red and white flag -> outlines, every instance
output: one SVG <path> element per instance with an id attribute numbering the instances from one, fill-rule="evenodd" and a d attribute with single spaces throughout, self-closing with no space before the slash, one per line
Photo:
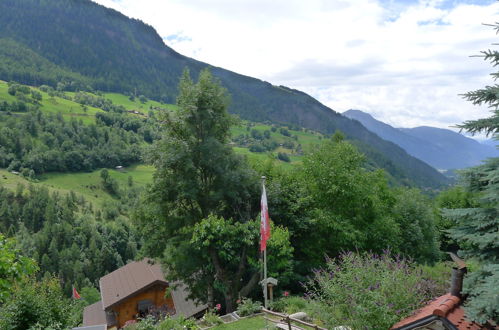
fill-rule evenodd
<path id="1" fill-rule="evenodd" d="M 81 299 L 81 297 L 74 286 L 73 285 L 72 292 L 72 298 L 75 299 Z"/>
<path id="2" fill-rule="evenodd" d="M 262 252 L 267 249 L 266 248 L 266 243 L 267 241 L 270 237 L 270 221 L 268 211 L 267 198 L 266 194 L 265 185 L 263 185 L 262 195 L 261 200 L 261 223 L 260 232 L 261 236 L 260 247 L 260 251 Z"/>

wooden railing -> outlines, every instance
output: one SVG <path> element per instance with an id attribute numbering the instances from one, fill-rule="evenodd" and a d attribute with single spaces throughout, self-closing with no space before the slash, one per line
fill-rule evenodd
<path id="1" fill-rule="evenodd" d="M 289 330 L 297 329 L 302 330 L 306 330 L 294 324 L 291 323 L 297 323 L 308 327 L 313 329 L 320 330 L 328 330 L 326 329 L 318 326 L 295 318 L 292 318 L 288 315 L 279 313 L 262 308 L 263 313 L 279 317 L 280 319 L 278 320 L 269 318 L 265 316 L 263 317 L 267 320 L 275 323 L 279 323 L 287 325 L 288 329 Z"/>

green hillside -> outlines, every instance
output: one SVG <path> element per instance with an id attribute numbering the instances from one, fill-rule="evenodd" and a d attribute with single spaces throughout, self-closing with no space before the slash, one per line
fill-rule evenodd
<path id="1" fill-rule="evenodd" d="M 32 85 L 47 84 L 59 90 L 71 91 L 84 90 L 97 90 L 136 96 L 144 95 L 148 98 L 173 104 L 177 94 L 177 83 L 183 69 L 187 66 L 195 77 L 202 68 L 210 65 L 183 56 L 166 46 L 161 38 L 152 27 L 87 0 L 62 1 L 58 0 L 40 2 L 36 0 L 5 0 L 0 3 L 0 41 L 5 46 L 0 48 L 0 79 L 13 80 Z M 395 144 L 385 141 L 367 130 L 358 122 L 344 117 L 302 92 L 282 86 L 274 86 L 266 82 L 211 66 L 212 72 L 219 78 L 231 95 L 230 111 L 246 120 L 307 128 L 329 134 L 341 129 L 349 139 L 356 140 L 359 148 L 368 155 L 372 166 L 384 168 L 401 182 L 426 187 L 439 187 L 448 183 L 446 178 L 428 165 L 410 156 Z M 137 112 L 147 111 L 147 105 Z"/>
<path id="2" fill-rule="evenodd" d="M 109 114 L 103 109 L 78 103 L 77 93 L 73 92 L 44 91 L 45 88 L 32 87 L 0 81 L 0 149 L 5 151 L 9 145 L 16 145 L 5 138 L 6 130 L 16 125 L 21 125 L 39 111 L 44 116 L 60 116 L 66 122 L 78 121 L 82 127 L 106 126 L 96 120 L 96 116 Z M 246 156 L 251 162 L 271 161 L 285 168 L 290 168 L 295 164 L 300 163 L 304 153 L 320 142 L 324 138 L 322 134 L 313 131 L 297 130 L 245 121 L 232 128 L 233 145 L 236 152 Z M 62 172 L 56 169 L 39 169 L 30 166 L 30 161 L 22 162 L 16 167 L 5 157 L 8 153 L 4 152 L 0 169 L 0 184 L 9 189 L 15 190 L 18 184 L 41 186 L 46 186 L 49 190 L 66 194 L 73 190 L 90 202 L 96 205 L 114 199 L 101 187 L 100 168 L 92 169 L 83 172 L 69 168 Z M 134 121 L 145 122 L 147 116 L 156 115 L 160 109 L 175 111 L 175 105 L 161 103 L 151 100 L 140 101 L 139 98 L 133 98 L 117 93 L 100 93 L 96 94 L 86 93 L 92 97 L 101 97 L 108 100 L 111 105 L 122 112 L 121 117 Z M 122 163 L 113 163 L 109 170 L 110 176 L 122 186 L 127 185 L 130 176 L 136 186 L 140 187 L 152 181 L 153 167 L 134 163 L 119 170 L 113 169 Z M 249 151 L 254 146 L 259 144 L 263 141 L 271 141 L 274 147 L 268 150 Z M 33 153 L 33 145 L 40 145 L 41 134 L 38 127 L 38 132 L 30 137 L 31 141 L 29 149 Z M 27 110 L 21 111 L 10 111 L 3 108 L 22 102 Z M 25 166 L 35 170 L 33 176 L 29 178 L 29 171 L 21 173 Z M 40 93 L 41 99 L 35 101 L 32 93 Z M 278 159 L 278 154 L 286 154 L 285 162 Z M 142 138 L 138 145 L 148 145 Z M 13 96 L 12 89 L 19 89 Z M 125 127 L 120 131 L 126 131 Z"/>

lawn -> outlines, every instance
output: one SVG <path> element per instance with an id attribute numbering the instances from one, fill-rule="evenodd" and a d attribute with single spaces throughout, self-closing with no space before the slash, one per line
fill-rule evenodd
<path id="1" fill-rule="evenodd" d="M 275 328 L 272 323 L 267 321 L 261 316 L 256 316 L 254 317 L 247 318 L 234 322 L 220 325 L 211 329 L 216 330 L 252 330 L 269 329 L 273 329 Z"/>

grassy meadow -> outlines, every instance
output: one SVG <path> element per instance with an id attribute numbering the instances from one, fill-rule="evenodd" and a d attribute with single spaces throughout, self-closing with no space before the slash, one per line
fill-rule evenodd
<path id="1" fill-rule="evenodd" d="M 295 165 L 301 163 L 304 153 L 310 150 L 323 139 L 322 134 L 316 132 L 300 130 L 292 130 L 285 127 L 289 132 L 288 136 L 281 134 L 279 126 L 272 131 L 272 125 L 244 121 L 240 121 L 239 125 L 232 127 L 231 133 L 234 140 L 242 136 L 253 143 L 259 141 L 251 140 L 251 131 L 256 130 L 262 134 L 266 131 L 270 134 L 269 139 L 278 145 L 274 151 L 252 152 L 248 145 L 233 143 L 234 151 L 247 157 L 248 161 L 252 163 L 260 163 L 270 161 L 286 169 L 291 169 Z M 26 185 L 30 184 L 47 186 L 52 191 L 57 191 L 61 193 L 67 193 L 73 191 L 84 196 L 87 200 L 95 204 L 100 204 L 104 201 L 112 198 L 108 193 L 101 189 L 100 182 L 100 170 L 78 173 L 47 173 L 39 176 L 32 182 L 18 175 L 10 173 L 5 169 L 0 169 L 0 185 L 14 190 L 18 183 Z M 46 93 L 35 87 L 29 87 L 41 93 L 42 97 L 39 109 L 46 113 L 59 113 L 67 120 L 74 118 L 81 120 L 85 124 L 95 123 L 95 115 L 105 110 L 89 106 L 83 106 L 71 100 L 56 96 L 51 97 Z M 110 100 L 116 105 L 121 105 L 128 111 L 136 111 L 146 116 L 149 111 L 156 111 L 160 109 L 177 110 L 177 105 L 159 103 L 150 99 L 143 103 L 136 97 L 133 101 L 126 95 L 115 93 L 102 93 L 101 95 Z M 121 185 L 127 184 L 130 175 L 135 185 L 143 186 L 152 181 L 154 167 L 138 164 L 121 170 L 110 169 L 109 174 Z M 9 94 L 7 82 L 0 80 L 0 101 L 15 102 L 17 98 Z M 301 152 L 285 147 L 286 142 L 301 146 Z M 278 153 L 283 153 L 288 155 L 290 162 L 285 162 L 277 159 Z M 74 97 L 74 92 L 64 92 L 69 99 Z M 20 116 L 28 114 L 20 112 L 15 114 Z"/>

